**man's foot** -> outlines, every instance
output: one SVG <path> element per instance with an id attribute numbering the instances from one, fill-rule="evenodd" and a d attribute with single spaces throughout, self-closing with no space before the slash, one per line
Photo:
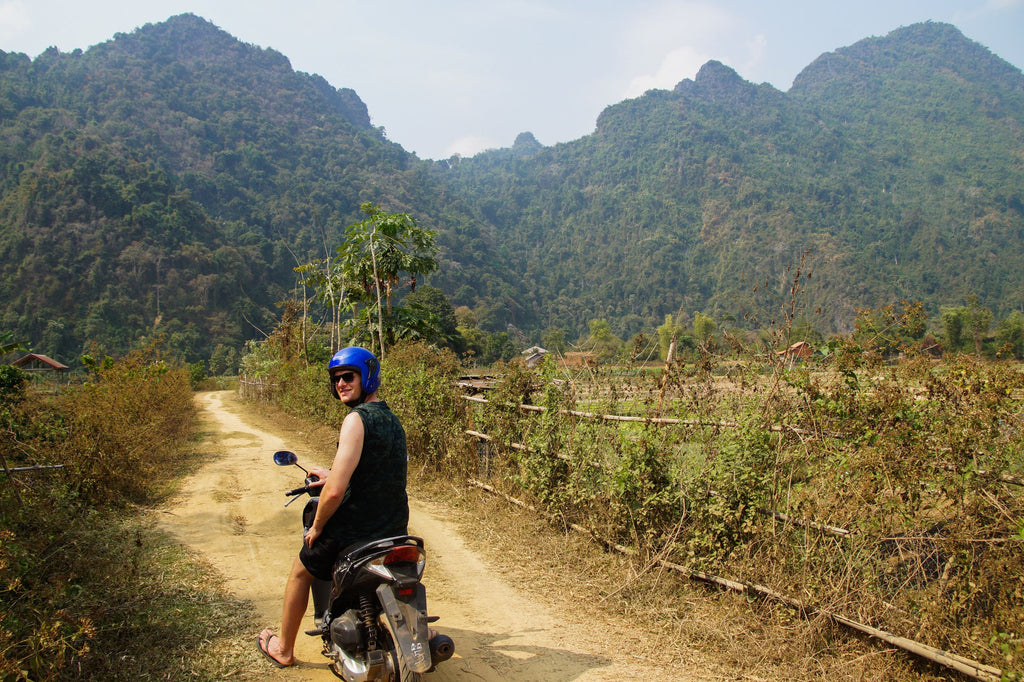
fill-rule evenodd
<path id="1" fill-rule="evenodd" d="M 295 661 L 293 656 L 285 660 L 280 649 L 280 638 L 269 629 L 264 629 L 257 638 L 257 645 L 261 653 L 274 665 L 279 668 L 283 668 L 295 665 Z"/>

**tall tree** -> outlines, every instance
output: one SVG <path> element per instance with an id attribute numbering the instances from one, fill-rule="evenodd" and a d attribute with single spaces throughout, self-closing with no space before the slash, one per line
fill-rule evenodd
<path id="1" fill-rule="evenodd" d="M 458 353 L 465 352 L 465 343 L 457 328 L 457 322 L 455 311 L 446 295 L 439 288 L 428 286 L 421 286 L 415 291 L 408 294 L 403 301 L 404 307 L 412 314 L 421 316 L 429 323 L 429 334 L 426 340 L 435 345 L 442 347 L 447 347 Z"/>
<path id="2" fill-rule="evenodd" d="M 405 213 L 388 213 L 372 203 L 364 203 L 359 207 L 369 217 L 348 227 L 345 241 L 336 251 L 346 280 L 354 285 L 351 291 L 356 302 L 364 307 L 352 318 L 357 328 L 364 327 L 369 333 L 372 347 L 383 357 L 386 346 L 397 337 L 393 301 L 398 291 L 406 286 L 415 291 L 418 277 L 435 271 L 438 266 L 434 231 L 420 227 L 412 217 Z"/>

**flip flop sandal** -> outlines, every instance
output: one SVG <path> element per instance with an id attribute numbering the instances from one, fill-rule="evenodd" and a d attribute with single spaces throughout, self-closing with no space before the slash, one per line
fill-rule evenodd
<path id="1" fill-rule="evenodd" d="M 277 635 L 273 633 L 269 634 L 264 642 L 262 632 L 257 638 L 257 646 L 261 653 L 277 668 L 284 668 L 293 666 L 295 663 L 287 664 L 281 662 L 272 656 L 268 649 L 271 640 L 277 637 Z"/>

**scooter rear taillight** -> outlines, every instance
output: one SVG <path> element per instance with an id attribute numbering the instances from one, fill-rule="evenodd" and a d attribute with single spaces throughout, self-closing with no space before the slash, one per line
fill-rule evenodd
<path id="1" fill-rule="evenodd" d="M 416 563 L 422 562 L 425 558 L 420 548 L 412 545 L 404 545 L 392 549 L 385 557 L 383 563 L 386 565 L 403 562 Z"/>
<path id="2" fill-rule="evenodd" d="M 418 581 L 423 572 L 425 564 L 425 553 L 421 548 L 414 545 L 400 545 L 393 548 L 387 553 L 376 558 L 367 565 L 367 570 L 387 579 L 401 583 L 411 579 Z"/>

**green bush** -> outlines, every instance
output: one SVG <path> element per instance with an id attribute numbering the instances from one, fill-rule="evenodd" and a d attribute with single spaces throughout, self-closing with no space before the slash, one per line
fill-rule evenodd
<path id="1" fill-rule="evenodd" d="M 169 365 L 154 348 L 148 348 L 133 353 L 110 365 L 97 366 L 84 385 L 70 388 L 61 401 L 66 413 L 65 437 L 58 458 L 71 468 L 80 491 L 90 503 L 142 502 L 179 467 L 177 460 L 183 440 L 190 436 L 194 427 L 195 412 L 188 372 L 182 368 Z"/>
<path id="2" fill-rule="evenodd" d="M 9 365 L 0 365 L 0 408 L 6 405 L 21 399 L 28 381 L 24 372 L 17 368 Z"/>
<path id="3" fill-rule="evenodd" d="M 423 343 L 403 343 L 388 351 L 383 365 L 381 394 L 401 420 L 406 433 L 410 458 L 442 475 L 467 474 L 473 470 L 472 443 L 465 434 L 467 413 L 467 404 L 456 385 L 461 369 L 455 354 L 448 350 L 435 350 Z"/>
<path id="4" fill-rule="evenodd" d="M 0 681 L 69 679 L 164 679 L 169 669 L 200 680 L 218 678 L 225 672 L 218 654 L 209 653 L 209 643 L 242 626 L 248 607 L 225 597 L 209 570 L 195 565 L 176 545 L 139 521 L 129 503 L 157 501 L 167 490 L 166 483 L 179 473 L 194 430 L 194 408 L 186 369 L 169 365 L 151 347 L 117 361 L 94 362 L 88 381 L 57 396 L 39 397 L 28 390 L 16 404 L 10 401 L 4 414 L 13 460 L 22 465 L 62 465 L 66 468 L 22 472 L 0 484 L 0 652 Z"/>

